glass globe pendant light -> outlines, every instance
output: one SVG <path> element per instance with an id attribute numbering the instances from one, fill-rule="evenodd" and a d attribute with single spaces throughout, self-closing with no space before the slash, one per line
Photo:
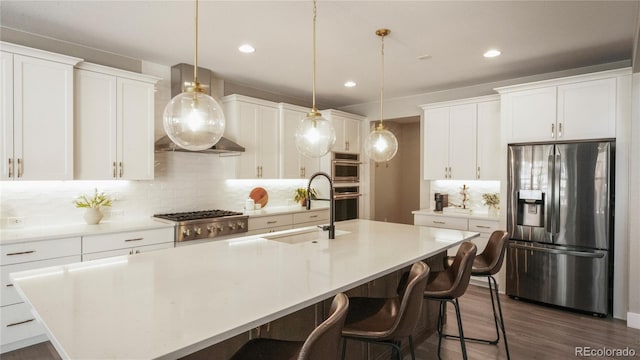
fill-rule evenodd
<path id="1" fill-rule="evenodd" d="M 198 58 L 198 0 L 195 0 L 195 58 L 193 83 L 185 83 L 185 91 L 174 97 L 166 106 L 164 110 L 163 121 L 165 132 L 174 143 L 182 148 L 193 151 L 199 151 L 209 148 L 217 143 L 223 135 L 225 127 L 225 117 L 221 105 L 212 97 L 206 94 L 206 91 L 197 80 Z"/>
<path id="2" fill-rule="evenodd" d="M 313 101 L 311 111 L 303 118 L 298 127 L 295 134 L 295 141 L 298 151 L 306 157 L 316 158 L 321 157 L 329 152 L 336 141 L 335 130 L 332 123 L 323 117 L 317 108 L 315 99 L 316 87 L 316 18 L 317 12 L 316 1 L 313 2 L 313 88 L 312 93 Z"/>
<path id="3" fill-rule="evenodd" d="M 390 33 L 390 29 L 377 29 L 376 35 L 380 36 L 382 41 L 381 52 L 382 65 L 381 78 L 380 105 L 380 121 L 374 130 L 370 132 L 365 140 L 365 151 L 370 159 L 376 162 L 385 162 L 390 160 L 396 155 L 398 148 L 398 141 L 394 134 L 390 131 L 384 128 L 383 121 L 383 108 L 384 86 L 384 37 Z"/>

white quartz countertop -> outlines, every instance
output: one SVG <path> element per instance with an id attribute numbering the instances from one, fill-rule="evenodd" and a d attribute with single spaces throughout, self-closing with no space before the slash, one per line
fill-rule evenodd
<path id="1" fill-rule="evenodd" d="M 32 241 L 49 240 L 60 238 L 83 236 L 131 231 L 135 231 L 171 227 L 176 225 L 158 221 L 150 218 L 130 221 L 108 221 L 95 225 L 88 225 L 83 223 L 59 225 L 60 226 L 46 226 L 22 228 L 10 229 L 2 229 L 0 232 L 0 245 L 6 245 L 16 243 Z"/>
<path id="2" fill-rule="evenodd" d="M 474 213 L 470 214 L 450 212 L 437 212 L 430 209 L 421 209 L 412 211 L 412 214 L 417 215 L 430 215 L 437 216 L 452 217 L 474 219 L 481 219 L 486 220 L 499 221 L 499 217 L 489 215 L 488 213 Z"/>
<path id="3" fill-rule="evenodd" d="M 250 217 L 256 217 L 276 215 L 298 213 L 310 211 L 314 211 L 329 210 L 329 207 L 326 202 L 318 201 L 322 204 L 317 206 L 312 203 L 312 207 L 311 210 L 306 210 L 306 208 L 299 205 L 289 206 L 267 207 L 259 210 L 247 211 L 245 209 L 244 214 Z"/>
<path id="4" fill-rule="evenodd" d="M 174 359 L 204 348 L 365 283 L 475 237 L 479 233 L 363 220 L 338 222 L 336 240 L 327 240 L 327 233 L 313 227 L 168 249 L 131 256 L 124 256 L 11 274 L 12 281 L 21 295 L 33 307 L 35 316 L 43 323 L 52 342 L 64 359 Z M 289 243 L 264 238 L 297 233 L 307 231 L 302 242 Z"/>

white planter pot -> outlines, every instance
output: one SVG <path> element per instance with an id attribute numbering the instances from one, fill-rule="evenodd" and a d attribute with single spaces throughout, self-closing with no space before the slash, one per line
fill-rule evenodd
<path id="1" fill-rule="evenodd" d="M 100 208 L 87 208 L 85 213 L 84 216 L 86 223 L 91 225 L 99 223 L 103 217 L 103 213 L 101 212 Z"/>

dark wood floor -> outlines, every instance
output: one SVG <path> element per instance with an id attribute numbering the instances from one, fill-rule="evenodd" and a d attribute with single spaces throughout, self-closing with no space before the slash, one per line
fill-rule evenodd
<path id="1" fill-rule="evenodd" d="M 510 351 L 511 359 L 576 359 L 575 348 L 580 347 L 619 349 L 629 348 L 635 350 L 635 358 L 640 358 L 640 330 L 628 328 L 624 321 L 598 318 L 590 315 L 578 314 L 516 300 L 501 296 Z M 495 336 L 491 312 L 490 299 L 486 288 L 470 286 L 467 292 L 460 300 L 465 336 L 478 337 Z M 2 360 L 60 359 L 58 355 L 48 341 L 34 346 L 1 355 Z M 498 346 L 470 343 L 466 343 L 470 360 L 507 359 L 502 340 Z M 419 360 L 436 359 L 438 336 L 434 335 L 417 348 L 416 355 Z M 442 359 L 462 359 L 459 342 L 454 339 L 443 339 Z M 448 305 L 449 324 L 444 329 L 449 333 L 456 334 L 455 316 L 452 305 Z M 590 359 L 628 359 L 630 357 L 591 357 Z"/>

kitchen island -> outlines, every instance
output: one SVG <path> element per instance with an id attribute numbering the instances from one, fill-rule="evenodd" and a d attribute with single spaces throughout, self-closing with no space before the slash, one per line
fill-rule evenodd
<path id="1" fill-rule="evenodd" d="M 135 256 L 123 256 L 12 274 L 13 282 L 21 295 L 33 308 L 35 315 L 43 324 L 51 341 L 64 359 L 174 359 L 200 350 L 330 298 L 337 293 L 349 290 L 408 266 L 416 261 L 436 255 L 466 240 L 476 237 L 479 233 L 363 220 L 338 222 L 335 240 L 327 240 L 327 234 L 314 228 L 298 229 L 163 250 Z"/>

